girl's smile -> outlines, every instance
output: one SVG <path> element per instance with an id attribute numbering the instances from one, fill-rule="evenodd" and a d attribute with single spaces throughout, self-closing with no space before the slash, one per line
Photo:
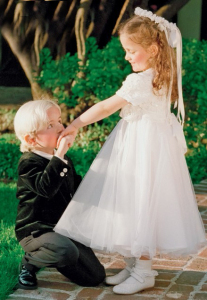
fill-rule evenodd
<path id="1" fill-rule="evenodd" d="M 128 35 L 124 34 L 121 34 L 120 37 L 121 44 L 125 51 L 126 52 L 125 59 L 128 60 L 131 65 L 134 72 L 137 72 L 145 70 L 149 68 L 150 67 L 148 63 L 148 61 L 151 56 L 151 54 L 144 49 L 140 44 L 134 42 L 130 39 Z"/>

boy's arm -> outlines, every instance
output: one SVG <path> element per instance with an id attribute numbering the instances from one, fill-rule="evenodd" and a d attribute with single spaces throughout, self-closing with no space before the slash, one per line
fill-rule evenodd
<path id="1" fill-rule="evenodd" d="M 81 175 L 79 175 L 77 174 L 73 163 L 69 156 L 65 155 L 65 157 L 69 162 L 69 163 L 72 167 L 74 178 L 74 185 L 75 191 L 76 191 L 82 180 L 82 179 Z"/>
<path id="2" fill-rule="evenodd" d="M 25 159 L 20 162 L 18 169 L 19 176 L 23 184 L 30 190 L 36 194 L 48 198 L 54 196 L 57 192 L 65 179 L 69 170 L 71 167 L 66 164 L 60 159 L 54 156 L 49 162 L 45 168 L 44 164 L 40 161 L 35 159 Z"/>

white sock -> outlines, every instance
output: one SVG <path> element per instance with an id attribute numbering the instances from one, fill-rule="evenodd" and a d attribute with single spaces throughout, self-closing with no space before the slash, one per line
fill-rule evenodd
<path id="1" fill-rule="evenodd" d="M 151 260 L 136 260 L 136 262 L 135 266 L 132 270 L 130 277 L 128 277 L 125 281 L 120 284 L 115 286 L 113 289 L 114 293 L 119 294 L 133 294 L 143 290 L 144 289 L 153 287 L 155 283 L 155 277 L 159 274 L 155 271 L 150 269 L 152 264 Z"/>
<path id="2" fill-rule="evenodd" d="M 105 282 L 109 285 L 117 285 L 121 283 L 127 279 L 130 275 L 130 273 L 135 262 L 135 258 L 126 258 L 124 259 L 127 265 L 124 269 L 117 274 L 113 276 L 106 277 L 106 278 Z"/>

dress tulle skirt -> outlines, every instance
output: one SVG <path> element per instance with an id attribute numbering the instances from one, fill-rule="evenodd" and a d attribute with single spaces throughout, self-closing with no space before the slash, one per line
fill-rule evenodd
<path id="1" fill-rule="evenodd" d="M 138 257 L 145 255 L 152 257 L 156 254 L 186 255 L 195 253 L 206 244 L 204 227 L 198 210 L 194 192 L 186 163 L 182 144 L 173 132 L 173 126 L 167 123 L 154 122 L 144 117 L 140 120 L 129 122 L 121 120 L 112 132 L 94 161 L 76 193 L 55 228 L 56 232 L 69 237 L 95 249 L 110 252 L 118 252 L 123 255 Z"/>

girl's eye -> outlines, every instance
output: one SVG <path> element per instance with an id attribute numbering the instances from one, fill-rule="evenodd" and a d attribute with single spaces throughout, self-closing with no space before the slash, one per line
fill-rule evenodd
<path id="1" fill-rule="evenodd" d="M 130 54 L 134 54 L 136 52 L 132 51 L 129 51 Z"/>

